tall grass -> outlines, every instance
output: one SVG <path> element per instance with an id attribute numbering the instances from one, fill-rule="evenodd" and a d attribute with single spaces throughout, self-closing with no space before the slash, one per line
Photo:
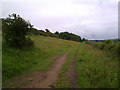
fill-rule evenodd
<path id="1" fill-rule="evenodd" d="M 112 57 L 114 56 L 113 54 L 102 50 L 96 49 L 92 47 L 87 46 L 87 48 L 85 45 L 81 45 L 79 51 L 78 56 L 79 54 L 77 64 L 78 79 L 78 82 L 81 88 L 117 88 L 118 86 L 118 57 Z"/>
<path id="2" fill-rule="evenodd" d="M 110 53 L 120 56 L 120 43 L 118 42 L 110 41 L 106 41 L 104 42 L 98 42 L 93 45 L 94 47 L 99 49 L 104 50 L 108 52 L 112 52 Z"/>

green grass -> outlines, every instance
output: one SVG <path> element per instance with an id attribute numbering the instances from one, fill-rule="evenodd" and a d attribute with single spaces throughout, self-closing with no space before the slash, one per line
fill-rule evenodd
<path id="1" fill-rule="evenodd" d="M 102 50 L 96 49 L 92 47 L 88 46 L 86 47 L 85 45 L 81 45 L 79 50 L 78 57 L 77 66 L 78 78 L 78 82 L 81 88 L 117 88 L 118 86 L 118 57 L 114 57 L 114 55 L 113 54 Z"/>
<path id="2" fill-rule="evenodd" d="M 117 49 L 114 49 L 113 53 L 110 52 L 112 51 L 107 50 L 103 50 L 89 46 L 84 43 L 79 43 L 72 48 L 74 48 L 70 54 L 66 62 L 62 68 L 60 73 L 60 77 L 55 84 L 56 87 L 61 88 L 66 88 L 71 87 L 70 84 L 69 78 L 67 78 L 66 73 L 68 70 L 70 63 L 71 63 L 74 56 L 74 54 L 78 49 L 77 58 L 77 68 L 76 68 L 78 76 L 77 78 L 77 82 L 80 88 L 118 88 L 118 57 L 117 53 L 115 53 Z"/>
<path id="3" fill-rule="evenodd" d="M 69 65 L 72 63 L 74 56 L 74 55 L 76 52 L 80 43 L 76 43 L 76 45 L 75 43 L 71 49 L 71 52 L 70 52 L 68 57 L 66 61 L 61 70 L 59 78 L 56 82 L 55 85 L 55 87 L 60 88 L 69 88 L 67 87 L 72 88 L 71 84 L 70 86 L 70 81 L 68 77 L 67 78 L 66 73 L 69 69 Z"/>
<path id="4" fill-rule="evenodd" d="M 77 81 L 78 83 L 81 88 L 114 88 L 118 87 L 118 61 L 119 55 L 116 55 L 119 53 L 116 53 L 118 49 L 117 47 L 118 43 L 114 44 L 107 45 L 104 43 L 96 43 L 96 44 L 93 48 L 93 44 L 92 46 L 88 46 L 87 44 L 92 44 L 91 42 L 89 43 L 82 43 L 71 41 L 56 38 L 44 36 L 32 36 L 31 38 L 34 42 L 35 45 L 34 48 L 25 49 L 23 50 L 11 48 L 4 44 L 3 42 L 3 56 L 2 54 L 3 63 L 2 61 L 3 66 L 2 71 L 3 69 L 3 85 L 6 80 L 13 78 L 26 73 L 29 72 L 40 70 L 42 71 L 46 71 L 51 69 L 49 66 L 56 60 L 51 57 L 53 56 L 57 56 L 65 54 L 66 52 L 70 52 L 67 59 L 60 72 L 60 78 L 56 81 L 55 86 L 61 88 L 65 88 L 70 87 L 70 82 L 68 77 L 67 79 L 66 73 L 68 70 L 73 58 L 76 51 L 78 51 L 77 56 L 77 68 L 76 68 L 78 76 L 77 74 Z M 102 50 L 101 48 L 102 46 Z M 111 46 L 111 50 L 110 48 Z"/>
<path id="5" fill-rule="evenodd" d="M 3 81 L 7 80 L 14 77 L 22 74 L 29 71 L 33 71 L 40 70 L 45 71 L 43 70 L 48 70 L 51 68 L 47 67 L 52 64 L 54 61 L 55 60 L 51 58 L 52 56 L 61 55 L 69 51 L 71 47 L 72 47 L 74 43 L 71 41 L 64 40 L 56 38 L 40 36 L 32 36 L 31 38 L 34 42 L 35 43 L 35 47 L 34 48 L 26 49 L 23 50 L 11 48 L 6 45 L 3 42 L 3 57 L 2 55 L 3 63 L 3 69 L 2 67 L 3 73 Z"/>
<path id="6" fill-rule="evenodd" d="M 112 41 L 108 43 L 104 42 L 98 42 L 93 45 L 94 47 L 105 51 L 108 52 L 110 52 L 115 55 L 118 56 L 120 55 L 120 43 L 118 42 L 116 42 Z"/>

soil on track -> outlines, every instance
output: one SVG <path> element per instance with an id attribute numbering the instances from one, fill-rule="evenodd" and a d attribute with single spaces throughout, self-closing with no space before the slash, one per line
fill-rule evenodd
<path id="1" fill-rule="evenodd" d="M 78 84 L 77 83 L 77 73 L 76 68 L 77 62 L 76 64 L 77 59 L 76 61 L 77 57 L 77 50 L 76 53 L 74 55 L 72 62 L 69 66 L 68 72 L 66 72 L 66 74 L 68 78 L 70 81 L 71 88 L 80 88 Z"/>
<path id="2" fill-rule="evenodd" d="M 53 63 L 52 68 L 52 70 L 48 71 L 38 71 L 31 73 L 27 75 L 25 75 L 18 77 L 17 78 L 12 81 L 18 83 L 19 83 L 23 82 L 21 86 L 18 87 L 21 88 L 55 88 L 53 84 L 54 82 L 55 84 L 55 82 L 59 77 L 59 73 L 62 66 L 65 62 L 67 59 L 67 55 L 68 57 L 69 52 L 67 53 L 62 56 L 56 56 L 52 58 L 58 59 Z M 15 88 L 16 88 L 16 86 L 12 87 Z"/>
<path id="3" fill-rule="evenodd" d="M 53 69 L 49 71 L 42 73 L 44 72 L 40 73 L 40 72 L 33 77 L 30 78 L 34 80 L 32 81 L 30 81 L 32 82 L 27 85 L 23 86 L 23 88 L 29 88 L 27 87 L 31 88 L 35 87 L 36 88 L 49 88 L 53 87 L 54 89 L 54 86 L 52 85 L 58 78 L 60 70 L 65 61 L 66 60 L 69 53 L 67 53 L 62 56 L 57 57 L 57 61 L 55 61 L 52 67 Z M 34 79 L 35 78 L 37 79 Z"/>

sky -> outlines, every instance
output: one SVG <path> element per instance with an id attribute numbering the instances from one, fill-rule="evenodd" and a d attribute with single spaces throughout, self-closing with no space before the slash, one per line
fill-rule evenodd
<path id="1" fill-rule="evenodd" d="M 34 26 L 34 28 L 36 28 L 39 30 L 43 30 L 48 29 L 52 32 L 58 31 L 61 32 L 67 31 L 73 33 L 90 40 L 99 39 L 97 40 L 104 39 L 113 39 L 118 38 L 118 0 L 32 0 L 21 0 L 20 2 L 16 0 L 1 0 L 0 3 L 0 9 L 2 6 L 2 10 L 0 12 L 2 12 L 2 15 L 1 13 L 0 17 L 8 17 L 8 15 L 14 13 L 18 14 L 26 20 L 29 20 Z"/>

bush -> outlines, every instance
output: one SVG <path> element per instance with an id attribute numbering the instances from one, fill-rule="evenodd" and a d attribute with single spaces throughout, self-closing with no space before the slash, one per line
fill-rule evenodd
<path id="1" fill-rule="evenodd" d="M 102 43 L 100 49 L 103 50 L 105 46 L 104 42 L 103 45 Z"/>
<path id="2" fill-rule="evenodd" d="M 86 44 L 92 44 L 92 42 L 90 41 L 85 41 Z"/>
<path id="3" fill-rule="evenodd" d="M 106 40 L 104 42 L 107 44 L 109 44 L 113 41 L 110 40 Z"/>
<path id="4" fill-rule="evenodd" d="M 2 20 L 3 33 L 3 37 L 8 45 L 16 48 L 21 48 L 25 46 L 32 46 L 33 44 L 33 43 L 29 38 L 25 37 L 30 34 L 30 31 L 33 26 L 29 23 L 31 22 L 27 22 L 22 18 L 18 15 L 14 14 L 10 15 L 8 16 L 10 17 L 3 19 Z"/>
<path id="5" fill-rule="evenodd" d="M 80 42 L 81 41 L 81 37 L 72 33 L 66 32 L 62 32 L 58 34 L 60 38 L 64 39 L 69 40 Z"/>

